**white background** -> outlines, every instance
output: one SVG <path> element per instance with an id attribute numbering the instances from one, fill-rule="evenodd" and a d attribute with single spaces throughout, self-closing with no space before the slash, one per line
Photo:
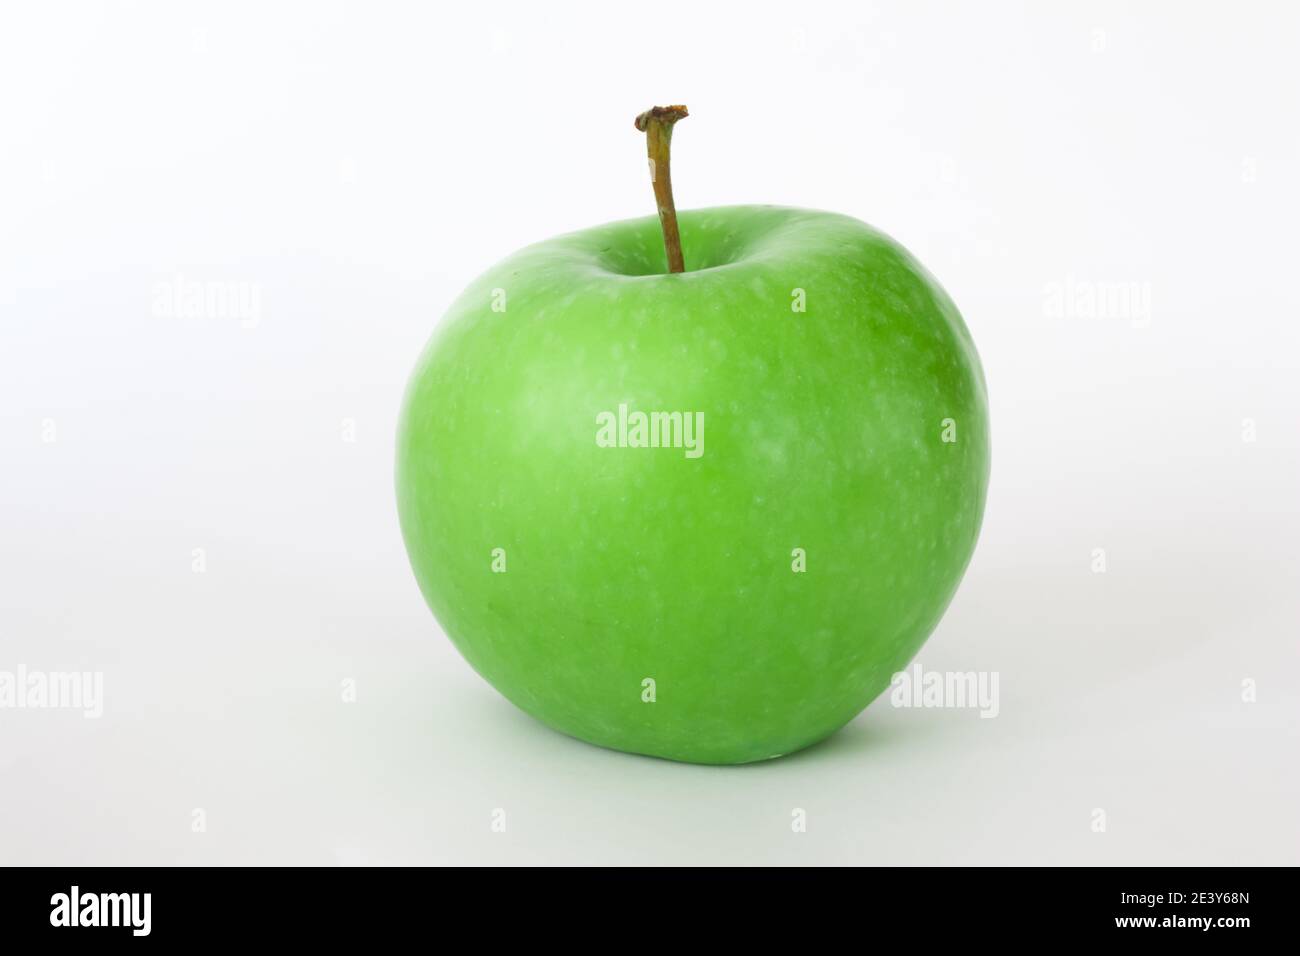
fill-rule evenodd
<path id="1" fill-rule="evenodd" d="M 1298 7 L 1256 3 L 235 4 L 5 5 L 0 36 L 0 669 L 101 670 L 107 699 L 99 721 L 65 710 L 0 710 L 0 863 L 1299 863 L 1300 372 Z M 982 540 L 960 593 L 919 659 L 928 669 L 999 671 L 1002 713 L 895 709 L 883 698 L 830 742 L 773 763 L 730 769 L 679 765 L 599 750 L 551 732 L 515 710 L 465 666 L 426 611 L 404 558 L 392 492 L 393 428 L 404 379 L 441 312 L 471 277 L 524 243 L 653 209 L 635 113 L 668 101 L 691 107 L 674 138 L 674 181 L 680 207 L 766 201 L 844 211 L 894 234 L 940 278 L 963 312 L 984 358 L 992 408 L 994 469 Z M 158 314 L 156 293 L 177 278 L 259 294 L 258 319 Z M 1150 313 L 1089 314 L 1085 299 L 1053 300 L 1068 285 L 1081 295 L 1121 282 L 1150 294 Z M 792 809 L 807 811 L 807 833 L 791 832 Z M 506 810 L 506 833 L 490 831 L 493 809 Z"/>

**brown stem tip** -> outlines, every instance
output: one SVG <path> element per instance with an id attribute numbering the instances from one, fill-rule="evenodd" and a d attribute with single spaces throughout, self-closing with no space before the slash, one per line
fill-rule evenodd
<path id="1" fill-rule="evenodd" d="M 664 123 L 669 126 L 681 119 L 686 118 L 689 114 L 687 109 L 683 104 L 663 107 L 657 106 L 638 115 L 634 122 L 636 129 L 643 132 L 647 131 L 648 124 L 651 120 Z"/>
<path id="2" fill-rule="evenodd" d="M 647 152 L 655 197 L 664 237 L 669 273 L 685 272 L 670 175 L 670 143 L 674 124 L 689 115 L 686 106 L 674 105 L 663 107 L 655 107 L 638 115 L 635 121 L 636 128 L 647 134 Z"/>

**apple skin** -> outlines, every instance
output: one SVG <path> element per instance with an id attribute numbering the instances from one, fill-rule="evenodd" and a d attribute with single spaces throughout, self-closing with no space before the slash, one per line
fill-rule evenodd
<path id="1" fill-rule="evenodd" d="M 396 486 L 401 527 L 417 582 L 442 628 L 472 667 L 516 706 L 559 731 L 604 747 L 691 762 L 729 765 L 776 757 L 814 744 L 855 718 L 914 656 L 950 602 L 975 547 L 985 502 L 990 456 L 985 383 L 974 345 L 956 308 L 934 279 L 902 247 L 869 226 L 839 214 L 770 206 L 738 206 L 679 213 L 687 272 L 668 275 L 657 217 L 617 222 L 541 242 L 514 254 L 477 279 L 452 306 L 420 358 L 408 386 L 397 435 Z M 703 455 L 689 459 L 681 448 L 598 447 L 597 416 L 622 404 L 633 410 L 704 412 Z M 794 311 L 802 289 L 806 311 Z"/>

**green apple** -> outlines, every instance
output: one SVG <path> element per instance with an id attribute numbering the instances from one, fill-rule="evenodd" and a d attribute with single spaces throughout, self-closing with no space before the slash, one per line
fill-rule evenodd
<path id="1" fill-rule="evenodd" d="M 860 221 L 832 213 L 768 206 L 740 206 L 680 212 L 680 272 L 669 272 L 659 217 L 617 222 L 541 242 L 512 255 L 470 285 L 452 307 L 420 358 L 410 381 L 398 428 L 396 482 L 401 526 L 417 582 L 443 629 L 473 668 L 518 707 L 559 731 L 605 747 L 692 762 L 740 763 L 780 756 L 815 743 L 856 717 L 910 661 L 942 616 L 969 562 L 980 528 L 989 471 L 988 403 L 976 349 L 955 306 L 933 278 L 899 245 Z"/>

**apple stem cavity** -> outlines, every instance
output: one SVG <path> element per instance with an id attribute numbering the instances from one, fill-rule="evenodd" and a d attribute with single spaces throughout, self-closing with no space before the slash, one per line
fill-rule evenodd
<path id="1" fill-rule="evenodd" d="M 670 144 L 674 124 L 689 115 L 685 106 L 674 105 L 663 107 L 655 107 L 638 115 L 635 121 L 636 128 L 646 134 L 649 163 L 653 187 L 664 238 L 669 273 L 683 273 L 685 269 L 670 176 Z"/>

